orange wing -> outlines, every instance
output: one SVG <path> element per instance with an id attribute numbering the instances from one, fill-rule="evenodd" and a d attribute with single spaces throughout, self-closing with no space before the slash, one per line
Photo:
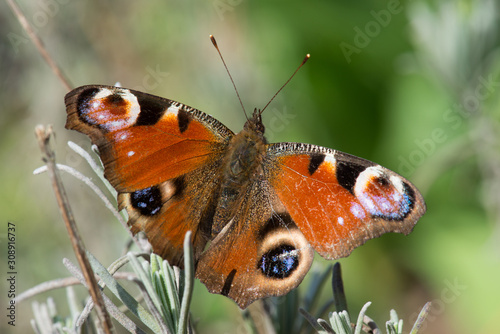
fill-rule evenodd
<path id="1" fill-rule="evenodd" d="M 87 134 L 98 147 L 105 167 L 105 176 L 119 192 L 129 192 L 146 188 L 177 177 L 213 161 L 222 153 L 233 133 L 221 123 L 200 111 L 171 100 L 119 87 L 109 86 L 90 85 L 80 87 L 67 94 L 65 99 L 68 115 L 66 127 Z"/>
<path id="2" fill-rule="evenodd" d="M 105 176 L 118 191 L 119 209 L 127 209 L 132 232 L 144 231 L 155 252 L 167 259 L 174 265 L 182 266 L 182 241 L 187 230 L 193 231 L 193 243 L 197 259 L 210 236 L 211 222 L 209 218 L 215 204 L 210 201 L 220 182 L 214 175 L 221 163 L 221 158 L 233 133 L 218 121 L 200 111 L 171 100 L 119 87 L 91 85 L 78 88 L 67 94 L 65 99 L 68 115 L 66 127 L 87 134 L 98 147 L 105 170 Z"/>
<path id="3" fill-rule="evenodd" d="M 217 293 L 227 296 L 232 299 L 243 309 L 255 300 L 263 297 L 283 295 L 299 285 L 311 266 L 314 256 L 314 252 L 306 239 L 292 220 L 266 180 L 260 180 L 251 184 L 242 195 L 243 200 L 231 220 L 212 241 L 199 260 L 196 275 L 211 293 Z"/>
<path id="4" fill-rule="evenodd" d="M 213 177 L 213 171 L 219 168 L 221 162 L 215 162 L 178 177 L 154 186 L 130 193 L 119 193 L 118 200 L 120 209 L 126 208 L 129 215 L 128 223 L 133 233 L 144 232 L 155 253 L 168 260 L 170 264 L 183 268 L 183 242 L 185 234 L 189 230 L 193 232 L 192 240 L 195 259 L 197 261 L 207 242 L 211 239 L 212 219 L 212 213 L 215 209 L 214 194 L 219 187 L 220 180 Z"/>
<path id="5" fill-rule="evenodd" d="M 264 163 L 267 176 L 277 195 L 297 225 L 316 251 L 325 258 L 332 259 L 348 256 L 353 249 L 363 244 L 368 240 L 389 232 L 410 233 L 417 221 L 426 212 L 425 203 L 420 193 L 408 180 L 381 166 L 360 158 L 327 148 L 307 144 L 291 143 L 269 144 L 267 149 L 268 155 Z"/>

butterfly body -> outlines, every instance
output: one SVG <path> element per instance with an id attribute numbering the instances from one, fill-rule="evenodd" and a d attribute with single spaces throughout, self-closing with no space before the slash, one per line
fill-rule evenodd
<path id="1" fill-rule="evenodd" d="M 193 244 L 197 276 L 211 292 L 229 296 L 243 309 L 256 299 L 286 293 L 297 286 L 310 268 L 315 251 L 325 258 L 333 259 L 349 255 L 354 248 L 386 232 L 410 233 L 417 221 L 425 211 L 425 204 L 419 192 L 409 181 L 381 166 L 360 158 L 320 146 L 298 143 L 267 143 L 259 110 L 255 111 L 240 133 L 235 134 L 221 123 L 205 113 L 177 102 L 140 92 L 112 86 L 89 85 L 77 88 L 68 94 L 65 99 L 68 115 L 66 127 L 87 134 L 98 147 L 105 169 L 105 176 L 118 191 L 119 208 L 128 210 L 130 229 L 135 233 L 144 232 L 155 251 L 174 265 L 182 266 L 182 240 L 188 230 L 193 231 Z"/>
<path id="2" fill-rule="evenodd" d="M 220 196 L 215 201 L 217 202 L 216 211 L 213 220 L 213 237 L 221 231 L 222 227 L 226 225 L 235 214 L 244 199 L 244 195 L 253 182 L 259 182 L 263 177 L 262 162 L 265 156 L 265 139 L 262 133 L 256 130 L 254 119 L 250 119 L 242 131 L 232 137 L 229 142 L 224 156 L 222 162 L 221 170 L 216 177 L 220 179 L 220 191 L 215 193 L 215 197 Z"/>

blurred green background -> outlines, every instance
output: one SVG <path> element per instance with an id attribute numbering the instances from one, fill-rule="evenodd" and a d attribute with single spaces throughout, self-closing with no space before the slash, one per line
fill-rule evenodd
<path id="1" fill-rule="evenodd" d="M 309 52 L 312 58 L 267 109 L 264 118 L 270 141 L 299 141 L 330 147 L 375 161 L 407 177 L 422 190 L 429 209 L 410 236 L 386 235 L 355 250 L 351 256 L 341 260 L 348 303 L 355 315 L 366 301 L 374 302 L 367 313 L 383 327 L 391 308 L 395 308 L 409 329 L 417 313 L 426 301 L 435 301 L 422 333 L 497 333 L 500 314 L 500 148 L 500 51 L 500 1 L 311 1 L 259 1 L 237 0 L 185 1 L 115 1 L 19 0 L 19 4 L 52 55 L 74 86 L 93 83 L 120 84 L 179 101 L 209 113 L 237 132 L 242 126 L 245 118 L 225 70 L 208 36 L 215 35 L 247 110 L 264 106 Z M 84 161 L 66 147 L 67 139 L 87 148 L 91 145 L 85 136 L 65 130 L 64 87 L 41 57 L 4 1 L 0 3 L 0 162 L 0 251 L 5 260 L 7 221 L 16 223 L 17 271 L 17 293 L 49 279 L 69 276 L 61 262 L 63 257 L 74 258 L 47 175 L 35 176 L 31 172 L 42 164 L 33 131 L 36 124 L 53 124 L 56 135 L 55 146 L 58 161 L 92 176 Z M 91 191 L 77 180 L 63 176 L 86 247 L 106 265 L 119 256 L 128 235 Z M 197 282 L 192 312 L 199 333 L 242 333 L 242 317 L 235 304 L 224 297 L 211 295 Z M 16 328 L 8 326 L 5 315 L 6 281 L 2 278 L 0 332 L 29 333 L 30 302 L 55 295 L 60 301 L 59 311 L 65 316 L 64 292 L 45 294 L 18 306 Z M 314 263 L 319 270 L 329 263 L 319 258 Z M 3 264 L 1 278 L 8 272 Z M 332 292 L 325 288 L 325 300 Z"/>

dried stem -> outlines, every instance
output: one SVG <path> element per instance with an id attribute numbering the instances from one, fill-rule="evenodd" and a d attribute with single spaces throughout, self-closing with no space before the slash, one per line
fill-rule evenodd
<path id="1" fill-rule="evenodd" d="M 14 0 L 5 0 L 11 9 L 23 28 L 26 32 L 38 50 L 41 55 L 48 64 L 54 73 L 60 80 L 64 86 L 68 91 L 72 90 L 72 85 L 55 62 L 48 52 L 44 45 L 42 41 L 36 34 L 33 28 L 19 7 Z"/>
<path id="2" fill-rule="evenodd" d="M 38 125 L 35 130 L 36 136 L 43 155 L 43 161 L 46 163 L 58 204 L 64 221 L 77 259 L 81 268 L 91 296 L 96 306 L 97 314 L 105 333 L 110 334 L 112 331 L 112 325 L 110 317 L 106 310 L 104 302 L 89 262 L 85 252 L 85 248 L 76 226 L 66 193 L 61 181 L 60 176 L 56 167 L 54 151 L 49 146 L 49 142 L 52 131 L 50 127 L 48 129 L 41 125 Z"/>

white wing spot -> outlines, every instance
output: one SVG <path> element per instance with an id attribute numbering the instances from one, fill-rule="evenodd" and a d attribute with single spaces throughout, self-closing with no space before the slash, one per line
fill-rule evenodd
<path id="1" fill-rule="evenodd" d="M 355 195 L 357 195 L 362 194 L 373 179 L 379 178 L 384 176 L 384 173 L 380 166 L 373 166 L 366 168 L 363 172 L 359 174 L 355 184 L 354 191 Z"/>
<path id="2" fill-rule="evenodd" d="M 333 154 L 326 154 L 325 157 L 324 162 L 329 162 L 333 165 L 337 164 L 336 163 L 336 160 Z"/>
<path id="3" fill-rule="evenodd" d="M 136 122 L 139 115 L 141 111 L 140 106 L 138 102 L 137 97 L 128 90 L 124 89 L 123 89 L 118 92 L 122 97 L 122 98 L 130 103 L 130 109 L 128 114 L 127 125 L 128 126 L 132 126 Z"/>
<path id="4" fill-rule="evenodd" d="M 389 179 L 393 185 L 400 194 L 405 194 L 403 182 L 401 178 L 397 176 L 393 175 L 391 175 Z"/>
<path id="5" fill-rule="evenodd" d="M 112 91 L 107 88 L 101 88 L 99 92 L 97 92 L 93 98 L 97 100 L 99 100 L 108 96 L 112 94 L 113 94 Z M 93 102 L 96 103 L 98 103 L 98 101 Z"/>
<path id="6" fill-rule="evenodd" d="M 366 215 L 364 210 L 359 204 L 354 202 L 354 203 L 351 204 L 351 206 L 350 210 L 353 215 L 358 218 L 361 219 L 365 218 Z"/>
<path id="7" fill-rule="evenodd" d="M 170 105 L 167 110 L 167 113 L 171 113 L 177 115 L 179 110 L 179 107 L 174 105 Z"/>
<path id="8" fill-rule="evenodd" d="M 343 217 L 338 217 L 338 219 L 337 220 L 340 225 L 344 225 L 344 221 Z"/>
<path id="9" fill-rule="evenodd" d="M 134 155 L 136 153 L 133 151 L 129 151 L 127 155 L 130 157 Z"/>

